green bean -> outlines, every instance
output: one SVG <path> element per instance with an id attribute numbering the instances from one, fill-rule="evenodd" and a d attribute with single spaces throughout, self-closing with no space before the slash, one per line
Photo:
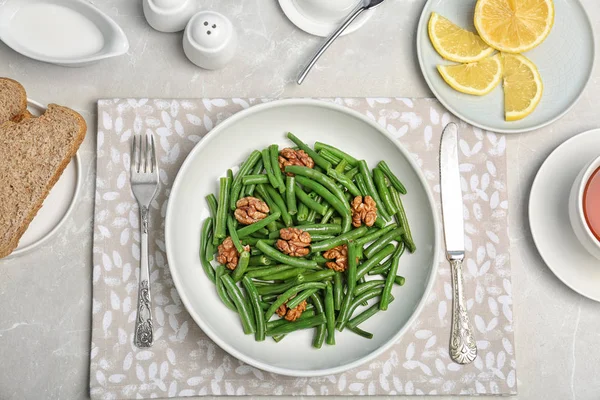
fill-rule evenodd
<path id="1" fill-rule="evenodd" d="M 343 174 L 348 166 L 347 160 L 343 159 L 336 165 L 335 170 L 337 172 Z"/>
<path id="2" fill-rule="evenodd" d="M 312 295 L 318 291 L 318 289 L 308 289 L 301 292 L 295 297 L 287 302 L 287 308 L 292 309 L 296 307 L 303 301 L 307 299 Z"/>
<path id="3" fill-rule="evenodd" d="M 289 131 L 286 136 L 293 142 L 302 150 L 308 154 L 313 160 L 315 164 L 326 170 L 331 167 L 331 163 L 326 160 L 318 154 L 312 149 Z"/>
<path id="4" fill-rule="evenodd" d="M 357 166 L 358 160 L 350 155 L 335 147 L 321 142 L 315 142 L 314 146 L 315 150 L 319 150 L 326 149 L 340 159 L 346 160 L 347 163 L 352 166 Z"/>
<path id="5" fill-rule="evenodd" d="M 324 251 L 346 243 L 350 240 L 354 240 L 359 238 L 367 233 L 368 228 L 364 226 L 361 227 L 342 234 L 332 239 L 322 241 L 317 243 L 311 244 L 311 251 L 312 253 Z"/>
<path id="6" fill-rule="evenodd" d="M 325 340 L 327 329 L 326 331 L 327 316 L 325 313 L 324 307 L 321 300 L 318 295 L 313 292 L 310 296 L 315 308 L 317 315 L 325 315 L 325 321 L 322 325 L 317 325 L 315 335 L 313 341 L 313 347 L 317 348 L 317 349 L 321 348 Z"/>
<path id="7" fill-rule="evenodd" d="M 295 282 L 286 282 L 288 283 L 273 284 L 257 285 L 257 290 L 261 296 L 270 295 L 279 295 L 292 287 L 298 283 Z"/>
<path id="8" fill-rule="evenodd" d="M 341 161 L 341 160 L 330 152 L 326 150 L 321 150 L 317 152 L 320 156 L 329 162 L 333 165 L 339 164 Z"/>
<path id="9" fill-rule="evenodd" d="M 367 186 L 366 186 L 364 178 L 360 174 L 355 176 L 356 184 L 362 194 L 363 197 L 365 197 L 369 195 L 369 192 Z"/>
<path id="10" fill-rule="evenodd" d="M 290 322 L 283 318 L 282 318 L 270 321 L 266 323 L 267 330 L 271 330 L 282 325 L 284 325 Z M 300 316 L 296 321 L 306 320 L 307 319 L 314 316 L 315 315 L 315 311 L 314 309 L 310 310 L 306 309 Z"/>
<path id="11" fill-rule="evenodd" d="M 278 343 L 286 337 L 288 335 L 282 334 L 278 334 L 280 335 L 276 335 L 272 336 L 272 339 L 277 343 Z"/>
<path id="12" fill-rule="evenodd" d="M 367 291 L 377 287 L 384 286 L 386 281 L 384 280 L 370 280 L 372 281 L 367 281 L 356 286 L 353 292 L 353 296 L 358 296 Z"/>
<path id="13" fill-rule="evenodd" d="M 286 201 L 287 205 L 288 213 L 293 216 L 298 212 L 297 208 L 297 204 L 295 192 L 295 176 L 286 176 Z"/>
<path id="14" fill-rule="evenodd" d="M 339 234 L 341 231 L 341 226 L 334 224 L 324 224 L 318 223 L 320 224 L 307 224 L 296 227 L 302 230 L 311 234 Z"/>
<path id="15" fill-rule="evenodd" d="M 377 275 L 386 273 L 389 269 L 391 265 L 392 261 L 390 258 L 389 260 L 371 269 L 368 273 L 368 275 Z"/>
<path id="16" fill-rule="evenodd" d="M 358 165 L 367 190 L 369 195 L 373 198 L 377 206 L 377 212 L 378 216 L 381 216 L 384 221 L 389 222 L 390 216 L 386 209 L 384 204 L 379 196 L 374 184 L 371 173 L 365 160 L 361 160 Z"/>
<path id="17" fill-rule="evenodd" d="M 276 230 L 271 232 L 270 232 L 268 236 L 269 239 L 278 239 L 280 236 L 280 230 Z"/>
<path id="18" fill-rule="evenodd" d="M 274 265 L 276 266 L 271 266 L 255 268 L 251 268 L 246 274 L 247 277 L 252 278 L 258 278 L 262 279 L 271 275 L 296 268 L 284 265 Z M 272 280 L 270 279 L 264 279 L 267 280 Z"/>
<path id="19" fill-rule="evenodd" d="M 270 245 L 274 245 L 276 241 L 277 240 L 260 239 L 249 236 L 242 239 L 241 238 L 241 242 L 245 245 L 255 246 L 258 241 L 261 240 Z M 256 250 L 260 251 L 257 249 L 256 249 Z"/>
<path id="20" fill-rule="evenodd" d="M 213 243 L 213 237 L 212 232 L 210 238 L 208 238 L 206 242 L 205 253 L 205 258 L 207 262 L 213 261 L 214 257 L 215 250 L 215 246 Z"/>
<path id="21" fill-rule="evenodd" d="M 355 297 L 352 302 L 350 306 L 350 309 L 348 315 L 351 316 L 361 303 L 365 302 L 373 298 L 381 296 L 382 290 L 381 288 L 375 288 L 365 292 L 359 296 Z"/>
<path id="22" fill-rule="evenodd" d="M 226 238 L 227 214 L 227 207 L 229 203 L 229 198 L 231 182 L 231 178 L 222 178 L 220 180 L 220 186 L 219 199 L 217 213 L 217 218 L 215 222 L 214 237 L 213 243 L 216 244 L 222 239 Z"/>
<path id="23" fill-rule="evenodd" d="M 246 161 L 241 165 L 239 170 L 235 177 L 232 181 L 231 185 L 230 208 L 232 211 L 236 209 L 236 203 L 238 199 L 239 194 L 242 188 L 242 178 L 249 173 L 261 157 L 261 153 L 257 150 L 254 150 L 250 155 Z"/>
<path id="24" fill-rule="evenodd" d="M 314 242 L 332 239 L 336 237 L 333 235 L 312 234 L 311 234 L 311 241 Z"/>
<path id="25" fill-rule="evenodd" d="M 263 228 L 271 222 L 276 220 L 280 218 L 280 212 L 275 212 L 265 218 L 250 225 L 248 225 L 241 229 L 237 230 L 238 237 L 243 238 L 258 231 Z"/>
<path id="26" fill-rule="evenodd" d="M 326 224 L 333 215 L 335 211 L 336 210 L 333 207 L 329 208 L 325 215 L 324 214 L 320 222 L 322 224 Z M 341 225 L 340 228 L 341 230 Z"/>
<path id="27" fill-rule="evenodd" d="M 327 210 L 326 206 L 317 202 L 309 197 L 309 195 L 305 192 L 298 186 L 296 186 L 295 191 L 296 196 L 298 200 L 310 209 L 313 210 L 321 215 L 325 214 Z"/>
<path id="28" fill-rule="evenodd" d="M 213 223 L 213 219 L 209 216 L 204 222 L 201 231 L 200 246 L 199 255 L 202 266 L 207 276 L 211 282 L 215 283 L 215 272 L 211 264 L 207 259 L 206 254 L 206 245 L 209 238 Z"/>
<path id="29" fill-rule="evenodd" d="M 279 187 L 279 182 L 276 177 L 274 173 L 274 169 L 271 162 L 269 149 L 267 148 L 262 151 L 262 159 L 265 171 L 266 171 L 267 175 L 269 181 L 273 187 L 278 189 Z"/>
<path id="30" fill-rule="evenodd" d="M 346 177 L 347 177 L 350 179 L 354 179 L 355 175 L 356 177 L 358 173 L 359 174 L 360 171 L 358 167 L 355 167 L 349 170 L 350 171 L 345 172 Z"/>
<path id="31" fill-rule="evenodd" d="M 348 241 L 348 256 L 347 263 L 348 263 L 346 284 L 347 288 L 347 292 L 341 307 L 337 323 L 338 328 L 341 332 L 350 316 L 350 306 L 354 298 L 353 292 L 356 286 L 357 278 L 357 274 L 356 245 L 353 241 Z"/>
<path id="32" fill-rule="evenodd" d="M 334 304 L 334 309 L 336 310 L 340 310 L 342 302 L 343 292 L 343 281 L 341 272 L 337 272 L 334 276 L 333 288 Z"/>
<path id="33" fill-rule="evenodd" d="M 317 214 L 315 210 L 311 209 L 309 212 L 305 222 L 307 224 L 313 224 L 315 223 Z M 309 198 L 313 200 L 318 204 L 322 204 L 322 198 L 319 196 L 314 192 L 310 192 L 308 195 Z M 328 205 L 324 204 L 323 205 L 328 209 Z"/>
<path id="34" fill-rule="evenodd" d="M 259 302 L 259 296 L 257 292 L 255 287 L 249 277 L 244 277 L 242 282 L 248 294 L 253 310 L 255 321 L 256 328 L 255 337 L 255 341 L 265 341 L 266 326 L 262 309 Z"/>
<path id="35" fill-rule="evenodd" d="M 284 193 L 286 189 L 285 188 L 285 184 L 283 178 L 281 169 L 280 169 L 278 160 L 279 154 L 278 144 L 273 144 L 269 146 L 270 157 L 271 159 L 271 164 L 275 177 L 277 180 L 279 185 L 279 189 L 280 193 Z"/>
<path id="36" fill-rule="evenodd" d="M 334 300 L 333 289 L 331 284 L 327 284 L 325 290 L 325 308 L 326 324 L 327 336 L 326 343 L 329 345 L 335 345 L 335 309 Z"/>
<path id="37" fill-rule="evenodd" d="M 406 194 L 407 192 L 405 187 L 398 178 L 394 175 L 389 167 L 386 162 L 382 160 L 378 163 L 378 167 L 383 171 L 388 178 L 393 187 L 398 191 L 403 194 Z"/>
<path id="38" fill-rule="evenodd" d="M 265 312 L 265 320 L 268 321 L 278 308 L 289 300 L 293 296 L 303 290 L 316 288 L 317 289 L 321 289 L 325 287 L 325 284 L 320 282 L 306 282 L 308 283 L 303 283 L 293 286 L 282 294 L 278 296 L 277 300 L 271 304 L 270 308 Z"/>
<path id="39" fill-rule="evenodd" d="M 257 184 L 256 189 L 257 192 L 268 206 L 269 208 L 270 213 L 272 214 L 277 212 L 281 214 L 282 212 L 278 206 L 272 198 L 269 193 L 266 189 L 269 186 L 262 184 Z"/>
<path id="40" fill-rule="evenodd" d="M 332 194 L 339 199 L 343 206 L 350 211 L 350 207 L 347 203 L 343 191 L 336 185 L 335 181 L 326 175 L 313 169 L 302 166 L 291 165 L 293 166 L 286 166 L 286 172 L 294 173 L 296 176 L 296 181 L 304 186 L 306 186 L 315 191 L 333 206 L 335 207 L 333 203 L 330 199 Z M 336 208 L 337 212 L 342 212 Z M 300 180 L 301 177 L 305 179 Z"/>
<path id="41" fill-rule="evenodd" d="M 218 203 L 216 197 L 212 193 L 208 195 L 205 198 L 209 207 L 210 213 L 213 220 L 216 220 L 217 216 Z"/>
<path id="42" fill-rule="evenodd" d="M 367 332 L 357 327 L 355 327 L 349 328 L 351 327 L 347 328 L 352 332 L 358 334 L 358 335 L 368 339 L 372 339 L 373 338 L 373 334 L 369 332 Z"/>
<path id="43" fill-rule="evenodd" d="M 409 251 L 413 254 L 416 250 L 416 246 L 414 242 L 410 228 L 403 205 L 401 200 L 400 195 L 394 188 L 390 188 L 390 193 L 394 202 L 395 202 L 398 208 L 398 211 L 396 215 L 399 225 L 404 228 L 403 239 Z"/>
<path id="44" fill-rule="evenodd" d="M 267 330 L 267 335 L 270 336 L 283 335 L 288 334 L 295 331 L 305 329 L 309 329 L 319 325 L 322 325 L 326 323 L 326 319 L 324 314 L 320 314 L 309 318 L 295 321 L 293 322 L 288 322 L 277 327 L 271 330 Z"/>
<path id="45" fill-rule="evenodd" d="M 296 278 L 306 270 L 303 268 L 292 267 L 291 269 L 277 273 L 271 274 L 273 275 L 264 276 L 263 278 L 267 280 L 288 280 L 292 278 Z"/>
<path id="46" fill-rule="evenodd" d="M 255 332 L 256 328 L 254 325 L 254 320 L 251 315 L 251 312 L 242 293 L 233 280 L 229 275 L 223 275 L 221 279 L 228 293 L 236 307 L 242 323 L 244 334 L 251 334 Z"/>
<path id="47" fill-rule="evenodd" d="M 330 261 L 330 260 L 325 258 L 319 253 L 315 253 L 311 255 L 310 259 L 311 259 L 317 262 L 317 264 L 325 264 L 325 263 Z"/>
<path id="48" fill-rule="evenodd" d="M 384 235 L 390 231 L 398 227 L 398 224 L 393 223 L 388 225 L 381 229 L 373 229 L 366 235 L 356 240 L 356 241 L 359 246 L 363 246 L 368 243 L 375 240 Z"/>
<path id="49" fill-rule="evenodd" d="M 269 183 L 268 176 L 263 174 L 259 174 L 261 175 L 247 175 L 242 178 L 242 182 L 244 185 L 259 184 L 267 184 Z"/>
<path id="50" fill-rule="evenodd" d="M 369 271 L 382 261 L 386 257 L 390 255 L 394 252 L 395 248 L 394 244 L 389 244 L 384 247 L 381 251 L 375 254 L 367 261 L 361 264 L 360 268 L 358 270 L 357 275 L 357 279 L 359 279 L 366 275 Z"/>
<path id="51" fill-rule="evenodd" d="M 373 169 L 373 177 L 376 188 L 379 195 L 389 213 L 393 215 L 397 212 L 397 208 L 392 199 L 386 182 L 386 178 L 383 172 L 378 168 Z"/>
<path id="52" fill-rule="evenodd" d="M 349 321 L 346 326 L 350 329 L 355 327 L 364 322 L 379 312 L 379 301 L 366 310 L 356 316 Z M 394 296 L 390 296 L 390 304 L 394 300 Z"/>
<path id="53" fill-rule="evenodd" d="M 330 269 L 326 269 L 324 270 L 320 270 L 316 272 L 308 273 L 304 273 L 303 278 L 303 282 L 321 282 L 330 279 L 335 275 L 335 271 L 334 271 Z"/>
<path id="54" fill-rule="evenodd" d="M 379 309 L 383 311 L 387 310 L 390 301 L 391 291 L 395 281 L 397 270 L 398 270 L 399 260 L 402 254 L 403 248 L 404 247 L 398 246 L 392 257 L 392 263 L 386 279 L 384 288 L 381 296 Z"/>
<path id="55" fill-rule="evenodd" d="M 315 261 L 294 257 L 289 256 L 282 253 L 265 243 L 260 240 L 256 245 L 265 255 L 283 264 L 304 268 L 319 268 Z"/>
<path id="56" fill-rule="evenodd" d="M 230 179 L 231 179 L 232 185 L 233 183 L 233 174 L 232 169 L 228 169 L 226 173 L 226 177 Z"/>
<path id="57" fill-rule="evenodd" d="M 392 241 L 395 237 L 400 235 L 404 232 L 403 228 L 399 227 L 388 232 L 384 235 L 379 238 L 374 242 L 365 250 L 364 249 L 364 254 L 367 258 L 371 258 L 374 254 L 378 252 L 384 247 Z"/>
<path id="58" fill-rule="evenodd" d="M 241 253 L 238 260 L 238 263 L 232 275 L 232 279 L 236 282 L 238 282 L 241 280 L 247 269 L 249 260 L 250 258 L 250 254 L 249 252 L 244 250 Z"/>
<path id="59" fill-rule="evenodd" d="M 366 283 L 366 280 L 364 276 L 359 279 L 358 278 L 357 285 L 357 286 L 362 284 Z M 360 304 L 363 306 L 367 306 L 369 304 L 366 301 Z"/>
<path id="60" fill-rule="evenodd" d="M 230 309 L 236 312 L 238 311 L 236 307 L 230 298 L 225 289 L 223 283 L 221 279 L 222 276 L 227 273 L 223 265 L 219 265 L 216 269 L 216 287 L 217 293 L 222 302 Z"/>
<path id="61" fill-rule="evenodd" d="M 307 218 L 309 213 L 309 209 L 308 208 L 304 203 L 300 202 L 298 206 L 298 212 L 296 216 L 296 219 L 298 223 L 304 222 Z"/>
<path id="62" fill-rule="evenodd" d="M 260 173 L 263 169 L 263 162 L 261 157 L 257 163 L 252 171 L 251 170 L 252 175 L 256 175 Z M 252 184 L 247 187 L 246 192 L 247 196 L 252 196 L 255 190 L 256 184 Z"/>
<path id="63" fill-rule="evenodd" d="M 353 196 L 357 196 L 362 195 L 360 191 L 353 182 L 352 180 L 342 173 L 339 172 L 335 169 L 330 168 L 327 172 L 327 175 L 334 179 L 338 182 L 342 184 Z"/>
<path id="64" fill-rule="evenodd" d="M 243 252 L 244 248 L 241 243 L 237 234 L 236 228 L 235 224 L 237 223 L 231 215 L 230 214 L 227 218 L 227 225 L 228 231 L 234 245 L 234 246 L 238 252 L 239 253 Z"/>
<path id="65" fill-rule="evenodd" d="M 280 210 L 282 219 L 285 225 L 289 226 L 293 225 L 292 217 L 288 212 L 285 202 L 279 193 L 275 189 L 270 186 L 266 185 L 262 185 L 266 190 L 272 199 Z"/>
<path id="66" fill-rule="evenodd" d="M 395 283 L 401 286 L 403 286 L 405 282 L 405 278 L 402 276 L 396 276 L 394 282 L 395 280 Z"/>

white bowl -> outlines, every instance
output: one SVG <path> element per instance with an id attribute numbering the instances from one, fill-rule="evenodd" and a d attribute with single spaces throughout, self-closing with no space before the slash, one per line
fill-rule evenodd
<path id="1" fill-rule="evenodd" d="M 582 169 L 572 185 L 569 198 L 569 217 L 574 231 L 578 239 L 588 252 L 600 259 L 600 242 L 593 234 L 586 220 L 583 207 L 583 199 L 586 186 L 591 176 L 600 166 L 600 157 L 597 157 Z"/>
<path id="2" fill-rule="evenodd" d="M 232 60 L 236 52 L 238 41 L 237 34 L 230 20 L 222 14 L 211 11 L 200 11 L 191 18 L 186 27 L 183 39 L 183 45 L 184 51 L 189 60 L 198 66 L 205 69 L 218 69 L 223 67 Z"/>
<path id="3" fill-rule="evenodd" d="M 440 242 L 438 218 L 430 188 L 414 159 L 388 132 L 363 115 L 344 107 L 315 100 L 281 100 L 252 107 L 231 117 L 217 126 L 195 146 L 184 162 L 174 182 L 167 207 L 165 227 L 165 244 L 171 275 L 183 303 L 194 320 L 213 341 L 230 354 L 255 367 L 278 374 L 297 376 L 315 376 L 339 373 L 371 360 L 390 348 L 410 326 L 424 306 L 436 277 Z M 403 200 L 418 249 L 415 253 L 402 255 L 399 273 L 406 277 L 406 285 L 394 288 L 393 294 L 397 300 L 391 303 L 388 311 L 379 313 L 360 326 L 374 333 L 373 339 L 368 340 L 347 331 L 336 333 L 336 345 L 315 349 L 311 347 L 313 330 L 296 332 L 279 343 L 269 339 L 263 342 L 255 342 L 253 335 L 244 335 L 237 315 L 222 304 L 211 281 L 204 274 L 198 255 L 201 222 L 209 215 L 209 208 L 203 200 L 208 193 L 217 193 L 218 178 L 224 175 L 227 169 L 240 164 L 253 149 L 262 149 L 273 143 L 290 147 L 290 143 L 285 137 L 286 131 L 292 131 L 311 146 L 317 140 L 327 142 L 367 161 L 371 167 L 384 158 L 393 171 L 401 177 L 408 190 Z"/>
<path id="4" fill-rule="evenodd" d="M 165 32 L 178 32 L 184 30 L 187 24 L 198 8 L 196 0 L 143 0 L 143 9 L 145 17 L 151 27 L 158 31 Z"/>

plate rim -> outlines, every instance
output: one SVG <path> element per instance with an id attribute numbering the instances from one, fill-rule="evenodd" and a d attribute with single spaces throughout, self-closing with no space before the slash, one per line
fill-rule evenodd
<path id="1" fill-rule="evenodd" d="M 388 132 L 359 112 L 344 106 L 315 99 L 307 99 L 300 98 L 276 100 L 255 105 L 241 111 L 231 116 L 208 132 L 192 149 L 183 162 L 173 182 L 171 189 L 165 217 L 165 247 L 169 269 L 175 286 L 186 309 L 194 321 L 211 340 L 227 353 L 245 363 L 265 371 L 281 375 L 297 377 L 315 377 L 341 373 L 361 365 L 373 359 L 386 351 L 403 336 L 421 313 L 435 284 L 440 260 L 439 248 L 441 244 L 440 231 L 440 224 L 433 193 L 422 171 L 408 151 Z M 377 349 L 367 355 L 345 365 L 323 369 L 297 370 L 270 365 L 254 359 L 233 348 L 208 327 L 191 307 L 190 301 L 185 293 L 180 290 L 182 283 L 174 265 L 170 262 L 171 246 L 172 237 L 168 233 L 172 228 L 173 199 L 177 196 L 177 190 L 183 178 L 181 178 L 188 168 L 194 155 L 222 131 L 247 116 L 265 111 L 269 109 L 287 106 L 313 106 L 331 109 L 361 120 L 383 135 L 393 143 L 398 151 L 403 155 L 414 170 L 425 191 L 433 218 L 434 239 L 433 244 L 433 263 L 427 284 L 423 294 L 412 314 L 402 328 L 385 343 Z"/>
<path id="2" fill-rule="evenodd" d="M 22 248 L 17 248 L 6 257 L 6 259 L 20 256 L 29 252 L 44 244 L 46 242 L 59 230 L 60 230 L 74 209 L 81 190 L 82 173 L 81 172 L 81 161 L 79 151 L 77 151 L 70 161 L 75 161 L 75 166 L 77 171 L 75 183 L 75 191 L 68 207 L 63 216 L 55 226 L 43 236 L 41 238 Z M 44 113 L 47 107 L 36 101 L 29 98 L 27 100 L 28 107 L 36 108 Z"/>
<path id="3" fill-rule="evenodd" d="M 540 184 L 541 174 L 553 161 L 553 157 L 557 157 L 556 154 L 565 146 L 582 139 L 582 136 L 594 135 L 600 134 L 600 128 L 595 128 L 577 134 L 563 142 L 550 153 L 539 168 L 532 183 L 527 208 L 529 225 L 533 240 L 537 250 L 544 263 L 557 278 L 565 285 L 572 290 L 580 295 L 597 302 L 600 302 L 600 296 L 591 295 L 586 293 L 565 280 L 562 273 L 558 272 L 556 268 L 549 263 L 547 258 L 540 249 L 536 237 L 533 232 L 534 231 L 532 221 L 532 201 L 534 192 Z M 569 225 L 569 230 L 571 233 L 571 228 Z M 582 251 L 587 251 L 583 248 L 582 246 Z M 572 235 L 576 235 L 573 231 Z"/>
<path id="4" fill-rule="evenodd" d="M 514 134 L 530 132 L 547 126 L 555 122 L 563 117 L 578 103 L 588 86 L 596 65 L 596 61 L 595 57 L 596 51 L 596 41 L 593 24 L 591 22 L 589 15 L 580 0 L 571 0 L 579 7 L 583 10 L 584 18 L 588 27 L 592 33 L 591 39 L 592 55 L 592 61 L 583 88 L 568 106 L 560 113 L 554 117 L 546 121 L 530 127 L 524 128 L 504 129 L 506 128 L 498 129 L 488 126 L 484 123 L 480 123 L 464 117 L 461 112 L 450 106 L 446 100 L 442 98 L 425 72 L 424 62 L 420 44 L 423 40 L 423 34 L 424 25 L 428 19 L 426 13 L 431 7 L 431 3 L 435 0 L 427 0 L 421 12 L 419 19 L 416 38 L 417 56 L 421 73 L 429 88 L 437 100 L 449 111 L 458 118 L 476 127 L 487 131 L 504 134 Z"/>

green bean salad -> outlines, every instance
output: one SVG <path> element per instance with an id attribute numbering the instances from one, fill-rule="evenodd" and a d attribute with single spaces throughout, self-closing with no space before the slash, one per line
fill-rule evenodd
<path id="1" fill-rule="evenodd" d="M 219 181 L 219 193 L 206 196 L 211 215 L 202 224 L 199 256 L 204 272 L 215 285 L 217 294 L 225 306 L 238 314 L 244 334 L 253 334 L 256 341 L 263 341 L 268 336 L 278 342 L 292 332 L 305 329 L 314 329 L 313 346 L 320 349 L 324 343 L 334 346 L 336 331 L 347 330 L 370 340 L 374 334 L 360 328 L 361 324 L 380 311 L 385 311 L 394 299 L 391 293 L 394 285 L 404 286 L 405 278 L 398 274 L 399 261 L 405 250 L 412 253 L 416 251 L 401 197 L 407 193 L 403 184 L 382 159 L 372 171 L 366 163 L 333 146 L 317 141 L 312 148 L 289 132 L 286 137 L 293 143 L 292 147 L 280 149 L 274 144 L 262 150 L 253 151 L 234 175 L 231 169 Z M 213 268 L 213 259 L 219 264 Z"/>

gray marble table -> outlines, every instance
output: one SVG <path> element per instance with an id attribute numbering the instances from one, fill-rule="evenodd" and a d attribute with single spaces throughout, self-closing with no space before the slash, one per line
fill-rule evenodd
<path id="1" fill-rule="evenodd" d="M 324 56 L 305 84 L 299 87 L 293 82 L 299 67 L 320 41 L 300 31 L 285 19 L 275 0 L 199 0 L 203 8 L 218 10 L 231 17 L 240 34 L 240 47 L 235 61 L 223 70 L 210 72 L 199 69 L 187 61 L 181 47 L 181 34 L 164 34 L 151 30 L 143 17 L 140 0 L 89 0 L 123 26 L 131 45 L 127 55 L 81 69 L 71 69 L 39 63 L 21 56 L 0 43 L 0 75 L 16 79 L 24 83 L 30 97 L 42 103 L 54 102 L 71 106 L 85 116 L 89 126 L 88 134 L 81 149 L 84 173 L 83 196 L 68 224 L 45 246 L 25 256 L 0 262 L 0 399 L 77 399 L 89 397 L 88 383 L 91 306 L 92 215 L 95 180 L 96 99 L 106 97 L 275 97 L 386 96 L 432 97 L 418 69 L 414 43 L 417 20 L 425 0 L 389 0 L 367 25 L 357 32 L 342 39 Z M 544 264 L 533 243 L 527 220 L 527 205 L 530 187 L 536 172 L 548 154 L 566 139 L 587 129 L 600 127 L 600 81 L 597 69 L 581 100 L 567 116 L 543 131 L 508 137 L 511 248 L 519 399 L 600 399 L 600 304 L 583 298 L 563 285 Z M 594 26 L 600 25 L 600 1 L 582 0 Z"/>

